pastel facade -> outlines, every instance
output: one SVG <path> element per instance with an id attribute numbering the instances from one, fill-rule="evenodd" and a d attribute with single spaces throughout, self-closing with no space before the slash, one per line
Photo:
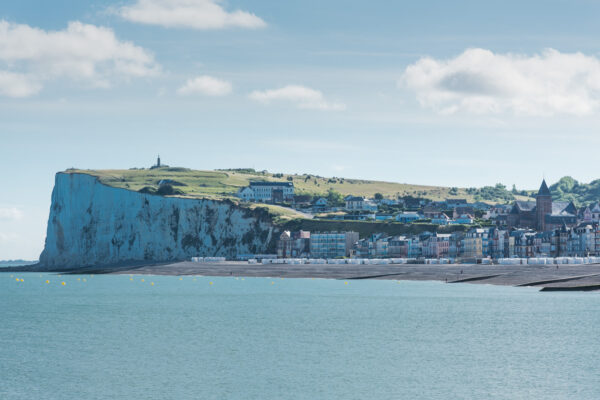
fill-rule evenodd
<path id="1" fill-rule="evenodd" d="M 295 232 L 285 231 L 281 234 L 277 243 L 277 254 L 278 258 L 297 258 L 308 257 L 310 254 L 310 239 L 311 235 L 309 231 L 302 231 Z"/>

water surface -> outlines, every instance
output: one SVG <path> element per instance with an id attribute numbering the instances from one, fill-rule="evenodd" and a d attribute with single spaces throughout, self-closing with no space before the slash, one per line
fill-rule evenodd
<path id="1" fill-rule="evenodd" d="M 449 285 L 437 282 L 355 281 L 292 279 L 146 276 L 78 276 L 0 273 L 0 399 L 424 399 L 600 399 L 600 336 L 600 297 L 598 293 L 540 293 L 536 289 L 464 284 Z"/>

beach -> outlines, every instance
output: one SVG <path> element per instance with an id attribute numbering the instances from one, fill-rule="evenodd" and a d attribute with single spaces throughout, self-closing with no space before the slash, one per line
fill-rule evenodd
<path id="1" fill-rule="evenodd" d="M 71 272 L 75 273 L 146 274 L 151 275 L 192 275 L 215 276 L 256 277 L 341 279 L 342 280 L 375 279 L 421 281 L 441 281 L 449 283 L 463 283 L 517 286 L 531 286 L 546 290 L 600 290 L 600 264 L 576 265 L 499 265 L 464 264 L 438 265 L 430 264 L 364 265 L 306 264 L 298 265 L 276 264 L 250 264 L 244 262 L 201 263 L 191 262 L 172 263 L 130 266 L 124 265 L 117 268 L 87 268 Z"/>
<path id="2" fill-rule="evenodd" d="M 600 290 L 600 264 L 522 265 L 443 264 L 381 264 L 363 265 L 341 264 L 251 264 L 240 261 L 205 263 L 182 261 L 171 263 L 128 263 L 106 266 L 96 266 L 68 269 L 41 270 L 38 266 L 29 266 L 2 268 L 3 272 L 52 272 L 70 274 L 120 274 L 185 276 L 186 275 L 211 276 L 296 278 L 309 278 L 350 280 L 373 279 L 415 281 L 441 281 L 447 283 L 463 283 L 514 286 L 523 286 L 538 287 L 546 291 L 559 290 L 578 290 L 585 291 Z"/>

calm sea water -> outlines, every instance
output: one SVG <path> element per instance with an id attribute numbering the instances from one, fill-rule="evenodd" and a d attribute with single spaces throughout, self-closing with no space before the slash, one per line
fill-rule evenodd
<path id="1" fill-rule="evenodd" d="M 600 295 L 596 293 L 540 293 L 534 289 L 471 285 L 450 285 L 432 282 L 353 281 L 290 279 L 130 276 L 78 276 L 0 273 L 0 399 L 433 399 L 600 399 Z"/>

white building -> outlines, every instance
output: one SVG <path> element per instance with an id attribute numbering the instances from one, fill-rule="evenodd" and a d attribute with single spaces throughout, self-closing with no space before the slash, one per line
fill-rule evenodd
<path id="1" fill-rule="evenodd" d="M 250 182 L 250 186 L 240 189 L 237 195 L 245 201 L 264 202 L 273 202 L 277 203 L 289 201 L 292 201 L 294 197 L 294 186 L 292 182 L 266 182 Z"/>
<path id="2" fill-rule="evenodd" d="M 424 216 L 416 212 L 402 212 L 396 216 L 396 221 L 403 223 L 411 223 L 413 222 L 424 218 Z"/>
<path id="3" fill-rule="evenodd" d="M 349 211 L 377 211 L 378 207 L 373 201 L 360 197 L 353 196 L 349 196 L 345 198 L 346 205 L 345 208 Z"/>

